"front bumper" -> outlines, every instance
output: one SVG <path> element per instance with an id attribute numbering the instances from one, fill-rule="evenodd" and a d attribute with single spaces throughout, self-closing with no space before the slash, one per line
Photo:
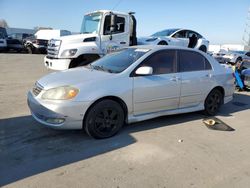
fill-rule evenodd
<path id="1" fill-rule="evenodd" d="M 44 58 L 44 64 L 46 68 L 54 70 L 64 70 L 68 69 L 71 61 L 71 59 L 54 59 L 48 58 L 46 55 Z"/>
<path id="2" fill-rule="evenodd" d="M 29 107 L 33 118 L 42 124 L 52 128 L 59 129 L 82 129 L 82 123 L 84 115 L 91 103 L 87 102 L 80 102 L 68 101 L 58 102 L 44 101 L 37 99 L 36 98 L 31 92 L 28 93 L 27 102 Z M 57 122 L 52 123 L 52 121 L 56 120 Z"/>

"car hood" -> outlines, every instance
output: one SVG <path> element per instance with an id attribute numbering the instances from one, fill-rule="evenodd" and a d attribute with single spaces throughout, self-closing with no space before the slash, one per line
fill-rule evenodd
<path id="1" fill-rule="evenodd" d="M 76 68 L 58 72 L 55 72 L 47 75 L 43 77 L 39 80 L 37 81 L 39 85 L 41 85 L 45 90 L 61 86 L 72 85 L 80 85 L 83 83 L 88 82 L 92 82 L 103 81 L 107 79 L 112 79 L 114 75 L 114 74 L 109 73 L 102 71 L 95 70 L 82 67 L 78 67 L 80 68 Z"/>
<path id="2" fill-rule="evenodd" d="M 250 76 L 250 69 L 246 69 L 244 70 L 243 70 L 241 74 L 243 75 L 247 75 Z"/>
<path id="3" fill-rule="evenodd" d="M 60 37 L 60 41 L 61 39 L 64 44 L 69 44 L 74 43 L 83 42 L 84 39 L 93 37 L 97 37 L 99 35 L 95 34 L 89 33 L 91 34 L 81 34 L 71 35 Z"/>

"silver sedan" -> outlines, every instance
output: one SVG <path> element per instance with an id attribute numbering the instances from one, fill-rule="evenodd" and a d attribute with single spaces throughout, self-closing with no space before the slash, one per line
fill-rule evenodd
<path id="1" fill-rule="evenodd" d="M 213 58 L 202 52 L 194 49 L 165 46 L 135 46 L 108 55 L 92 63 L 87 66 L 49 74 L 37 81 L 34 87 L 28 94 L 28 103 L 32 116 L 39 122 L 45 125 L 53 128 L 66 129 L 80 129 L 84 128 L 89 135 L 95 138 L 106 138 L 115 135 L 121 128 L 125 122 L 129 123 L 141 121 L 165 115 L 183 113 L 203 110 L 207 115 L 215 115 L 218 111 L 221 105 L 230 101 L 234 91 L 234 81 L 231 68 L 221 65 Z"/>

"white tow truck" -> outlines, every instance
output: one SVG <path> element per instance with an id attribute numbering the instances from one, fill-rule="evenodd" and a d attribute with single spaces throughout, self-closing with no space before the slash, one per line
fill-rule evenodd
<path id="1" fill-rule="evenodd" d="M 128 13 L 124 13 L 115 11 L 105 10 L 100 10 L 89 13 L 84 16 L 81 28 L 80 34 L 73 35 L 60 37 L 59 39 L 53 39 L 49 41 L 47 51 L 47 55 L 44 59 L 44 63 L 47 68 L 55 70 L 63 70 L 80 66 L 86 65 L 101 57 L 110 52 L 115 51 L 121 48 L 134 45 L 137 45 L 136 30 L 136 20 L 132 12 Z"/>

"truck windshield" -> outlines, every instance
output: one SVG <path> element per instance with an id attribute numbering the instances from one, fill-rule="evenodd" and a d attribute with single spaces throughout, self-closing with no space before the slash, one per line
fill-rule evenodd
<path id="1" fill-rule="evenodd" d="M 100 26 L 102 15 L 102 13 L 93 13 L 91 14 L 85 15 L 82 23 L 81 30 L 80 32 L 83 33 L 99 33 Z"/>
<path id="2" fill-rule="evenodd" d="M 125 70 L 126 69 L 141 57 L 150 50 L 148 49 L 131 48 L 127 48 L 120 51 L 115 52 L 107 55 L 100 59 L 88 65 L 88 68 L 94 69 L 96 70 L 103 71 L 111 73 L 119 73 Z"/>

